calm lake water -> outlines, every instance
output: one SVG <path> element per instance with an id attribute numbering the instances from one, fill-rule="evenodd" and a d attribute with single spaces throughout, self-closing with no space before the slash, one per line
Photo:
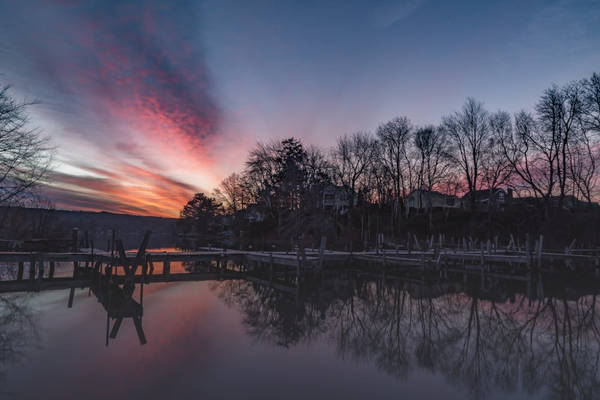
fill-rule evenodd
<path id="1" fill-rule="evenodd" d="M 0 296 L 0 398 L 82 398 L 335 399 L 395 398 L 434 399 L 493 399 L 600 398 L 598 305 L 595 296 L 565 292 L 563 296 L 529 299 L 521 286 L 499 282 L 482 291 L 476 283 L 465 286 L 463 281 L 434 286 L 361 272 L 339 272 L 328 275 L 298 292 L 291 290 L 280 290 L 243 280 L 155 283 L 143 285 L 143 328 L 147 343 L 142 345 L 132 319 L 125 317 L 116 335 L 106 347 L 107 312 L 89 289 L 76 289 L 72 308 L 68 308 L 69 289 Z M 140 303 L 139 284 L 131 298 Z"/>

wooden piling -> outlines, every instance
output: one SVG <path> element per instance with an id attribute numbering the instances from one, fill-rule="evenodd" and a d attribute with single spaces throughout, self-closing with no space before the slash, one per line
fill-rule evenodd
<path id="1" fill-rule="evenodd" d="M 79 241 L 78 234 L 78 229 L 76 228 L 75 227 L 72 231 L 72 243 L 74 253 L 79 251 L 79 244 L 78 239 Z"/>
<path id="2" fill-rule="evenodd" d="M 527 263 L 527 267 L 530 268 L 531 264 L 531 252 L 530 237 L 528 233 L 526 235 L 525 243 L 526 257 Z"/>
<path id="3" fill-rule="evenodd" d="M 31 260 L 30 263 L 29 274 L 29 278 L 30 280 L 34 280 L 35 278 L 35 260 Z"/>
<path id="4" fill-rule="evenodd" d="M 72 308 L 73 304 L 75 289 L 73 288 L 71 288 L 69 294 L 68 304 L 68 308 Z"/>
<path id="5" fill-rule="evenodd" d="M 39 260 L 38 263 L 38 276 L 37 278 L 40 282 L 43 278 L 44 274 L 44 262 L 43 260 Z"/>
<path id="6" fill-rule="evenodd" d="M 20 262 L 19 261 L 18 266 L 17 280 L 22 280 L 23 278 L 24 266 L 24 262 Z"/>
<path id="7" fill-rule="evenodd" d="M 319 251 L 319 263 L 318 261 L 319 270 L 321 270 L 322 269 L 324 254 L 326 246 L 327 238 L 326 236 L 322 236 L 321 239 Z"/>
<path id="8" fill-rule="evenodd" d="M 543 235 L 540 234 L 538 242 L 537 255 L 537 264 L 538 268 L 540 268 L 542 264 L 542 257 L 543 239 Z"/>

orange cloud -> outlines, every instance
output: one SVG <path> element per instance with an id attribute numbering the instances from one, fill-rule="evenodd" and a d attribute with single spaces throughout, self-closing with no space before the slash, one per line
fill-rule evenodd
<path id="1" fill-rule="evenodd" d="M 118 168 L 118 173 L 94 167 L 79 166 L 95 175 L 80 176 L 62 173 L 54 173 L 52 177 L 53 183 L 45 188 L 45 192 L 56 204 L 59 208 L 80 209 L 91 211 L 105 211 L 171 217 L 177 217 L 180 209 L 193 195 L 197 190 L 194 186 L 140 167 L 125 163 L 121 163 Z"/>

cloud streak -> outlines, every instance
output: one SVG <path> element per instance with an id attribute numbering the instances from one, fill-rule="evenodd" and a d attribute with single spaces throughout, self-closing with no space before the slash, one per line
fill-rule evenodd
<path id="1" fill-rule="evenodd" d="M 21 92 L 40 99 L 43 105 L 35 116 L 35 121 L 57 141 L 61 158 L 67 162 L 59 166 L 51 192 L 57 204 L 70 208 L 82 207 L 114 211 L 130 209 L 137 213 L 171 215 L 185 202 L 182 193 L 189 194 L 198 187 L 209 188 L 216 182 L 210 171 L 213 163 L 210 148 L 219 131 L 221 111 L 212 93 L 209 72 L 204 61 L 200 30 L 201 16 L 194 1 L 167 2 L 161 1 L 95 1 L 85 2 L 63 1 L 46 2 L 25 0 L 0 17 L 0 50 L 2 54 L 0 79 L 7 79 Z M 64 167 L 83 163 L 87 171 L 99 177 L 64 174 Z M 174 202 L 165 191 L 176 190 Z M 120 195 L 124 188 L 136 195 Z M 110 200 L 101 193 L 111 193 Z M 98 196 L 98 201 L 92 201 L 92 195 Z"/>
<path id="2" fill-rule="evenodd" d="M 173 217 L 177 216 L 179 208 L 198 190 L 194 186 L 127 163 L 121 163 L 118 167 L 119 174 L 114 172 L 91 166 L 83 165 L 78 165 L 79 169 L 89 174 L 78 175 L 56 172 L 51 176 L 52 184 L 43 188 L 44 193 L 61 208 L 90 210 L 91 211 L 105 210 L 142 215 L 153 215 Z"/>

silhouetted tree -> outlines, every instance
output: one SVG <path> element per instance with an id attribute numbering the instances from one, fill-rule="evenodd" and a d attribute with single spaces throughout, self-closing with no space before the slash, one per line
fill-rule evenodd
<path id="1" fill-rule="evenodd" d="M 552 160 L 549 172 L 556 174 L 556 180 L 559 190 L 559 206 L 562 206 L 569 182 L 569 163 L 568 159 L 569 149 L 577 133 L 584 109 L 584 104 L 582 98 L 582 88 L 579 83 L 573 82 L 563 87 L 553 86 L 545 91 L 537 105 L 536 110 L 539 122 L 538 127 L 545 140 L 545 151 L 549 152 Z"/>
<path id="2" fill-rule="evenodd" d="M 499 143 L 502 137 L 512 135 L 512 128 L 511 117 L 507 112 L 499 111 L 490 115 L 489 122 L 490 135 L 487 142 L 485 156 L 482 160 L 482 183 L 484 187 L 490 190 L 490 196 L 492 191 L 508 183 L 512 174 L 512 170 L 510 162 L 505 156 Z"/>
<path id="3" fill-rule="evenodd" d="M 370 133 L 358 132 L 351 135 L 346 135 L 339 138 L 331 154 L 333 167 L 334 178 L 337 183 L 348 188 L 351 196 L 350 206 L 353 207 L 354 200 L 356 192 L 361 189 L 360 185 L 361 179 L 365 179 L 371 166 L 376 159 L 377 143 Z"/>
<path id="4" fill-rule="evenodd" d="M 380 143 L 380 147 L 379 160 L 383 165 L 392 183 L 394 192 L 394 210 L 397 215 L 400 211 L 400 204 L 407 209 L 407 205 L 402 203 L 407 196 L 416 186 L 416 169 L 414 163 L 414 158 L 411 157 L 412 141 L 412 132 L 413 128 L 408 118 L 404 117 L 400 117 L 391 120 L 379 126 L 376 133 Z"/>
<path id="5" fill-rule="evenodd" d="M 449 138 L 452 142 L 453 151 L 452 156 L 456 164 L 462 172 L 470 193 L 480 189 L 481 169 L 486 150 L 490 133 L 489 124 L 489 116 L 482 103 L 472 98 L 468 98 L 461 111 L 450 115 L 443 118 L 442 126 L 449 136 Z M 470 195 L 471 208 L 475 207 L 476 197 Z"/>
<path id="6" fill-rule="evenodd" d="M 587 129 L 600 133 L 600 74 L 594 72 L 591 77 L 582 81 L 584 109 L 584 121 Z"/>
<path id="7" fill-rule="evenodd" d="M 426 126 L 415 131 L 415 145 L 418 152 L 419 167 L 418 172 L 418 178 L 419 188 L 423 190 L 426 194 L 428 217 L 428 223 L 430 230 L 432 227 L 432 208 L 431 193 L 446 175 L 450 168 L 448 150 L 448 143 L 446 137 L 445 131 L 432 126 Z"/>
<path id="8" fill-rule="evenodd" d="M 214 191 L 215 200 L 222 204 L 226 212 L 234 214 L 245 208 L 250 200 L 250 196 L 242 176 L 237 173 L 232 173 L 232 174 L 223 179 L 219 185 Z"/>
<path id="9" fill-rule="evenodd" d="M 0 205 L 17 202 L 28 194 L 33 188 L 47 177 L 52 159 L 52 150 L 49 146 L 49 140 L 41 135 L 35 128 L 30 128 L 28 116 L 26 112 L 27 107 L 34 103 L 28 102 L 18 102 L 8 94 L 9 87 L 5 86 L 0 89 Z"/>
<path id="10" fill-rule="evenodd" d="M 211 224 L 217 214 L 221 212 L 223 206 L 213 198 L 207 196 L 203 193 L 196 193 L 192 199 L 185 205 L 180 213 L 180 220 L 183 225 L 188 228 L 194 228 L 200 233 L 214 233 Z"/>

